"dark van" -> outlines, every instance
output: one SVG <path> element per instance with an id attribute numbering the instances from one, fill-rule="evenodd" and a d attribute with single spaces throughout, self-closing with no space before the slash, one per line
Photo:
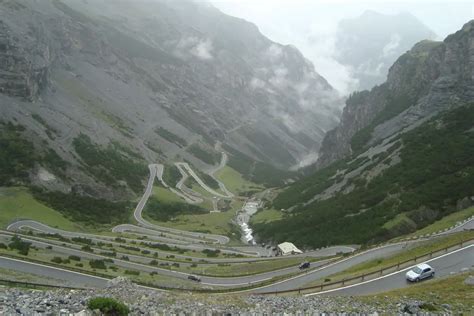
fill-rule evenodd
<path id="1" fill-rule="evenodd" d="M 188 278 L 190 280 L 198 282 L 201 282 L 201 279 L 198 277 L 193 275 L 189 275 Z"/>
<path id="2" fill-rule="evenodd" d="M 306 269 L 310 267 L 310 262 L 304 262 L 299 265 L 299 269 Z"/>

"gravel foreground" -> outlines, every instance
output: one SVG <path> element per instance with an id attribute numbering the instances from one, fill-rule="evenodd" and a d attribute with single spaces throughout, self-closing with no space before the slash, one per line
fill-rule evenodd
<path id="1" fill-rule="evenodd" d="M 429 315 L 435 314 L 423 311 L 422 307 L 424 302 L 413 301 L 395 302 L 388 301 L 367 303 L 359 300 L 355 297 L 325 297 L 315 296 L 311 297 L 291 296 L 284 297 L 272 296 L 252 296 L 208 295 L 185 293 L 169 293 L 140 288 L 125 278 L 120 277 L 109 282 L 109 286 L 105 289 L 85 290 L 35 290 L 0 287 L 0 315 L 75 315 L 79 316 L 94 315 L 100 315 L 99 311 L 91 311 L 86 308 L 88 300 L 95 297 L 112 297 L 127 304 L 130 309 L 132 315 L 256 315 L 402 315 L 406 314 Z M 449 306 L 445 306 L 445 311 L 438 314 L 453 314 Z"/>

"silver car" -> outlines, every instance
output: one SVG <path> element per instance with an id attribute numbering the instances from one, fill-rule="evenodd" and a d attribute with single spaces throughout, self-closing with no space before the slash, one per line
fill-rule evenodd
<path id="1" fill-rule="evenodd" d="M 426 278 L 433 277 L 435 273 L 435 271 L 432 267 L 427 264 L 423 263 L 416 266 L 412 269 L 406 273 L 406 279 L 411 282 L 417 282 L 421 280 Z"/>

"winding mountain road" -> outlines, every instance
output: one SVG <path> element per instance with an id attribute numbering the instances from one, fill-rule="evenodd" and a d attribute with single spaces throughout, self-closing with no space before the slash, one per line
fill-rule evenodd
<path id="1" fill-rule="evenodd" d="M 154 164 L 150 164 L 149 167 L 150 175 L 148 181 L 147 186 L 143 195 L 135 209 L 134 214 L 135 219 L 141 226 L 162 232 L 169 233 L 177 234 L 181 236 L 186 236 L 192 238 L 194 238 L 197 242 L 202 239 L 208 239 L 213 240 L 220 244 L 225 244 L 229 242 L 229 238 L 225 236 L 210 234 L 189 232 L 170 228 L 157 225 L 151 223 L 145 220 L 142 215 L 143 210 L 152 192 L 155 178 L 157 178 L 158 170 L 162 171 L 163 165 Z"/>
<path id="2" fill-rule="evenodd" d="M 248 256 L 259 256 L 267 250 L 259 247 L 224 247 L 230 240 L 225 236 L 191 232 L 159 226 L 151 223 L 144 219 L 142 215 L 143 210 L 152 192 L 155 178 L 164 183 L 162 177 L 165 166 L 158 164 L 149 164 L 150 174 L 146 188 L 134 211 L 134 217 L 139 226 L 130 224 L 125 224 L 114 227 L 113 232 L 124 232 L 143 236 L 170 245 L 193 250 L 218 249 L 222 252 L 232 254 L 244 254 Z M 345 270 L 358 264 L 379 258 L 389 257 L 404 250 L 408 246 L 420 243 L 429 239 L 413 240 L 389 244 L 376 248 L 367 250 L 358 254 L 334 262 L 330 259 L 313 263 L 311 270 L 293 277 L 253 289 L 251 293 L 262 293 L 295 289 L 299 288 L 309 283 Z M 21 261 L 17 269 L 13 259 L 0 257 L 0 267 L 6 267 L 10 269 L 59 278 L 66 280 L 77 279 L 79 284 L 88 284 L 94 286 L 103 286 L 105 279 L 93 277 L 89 278 L 84 274 L 74 272 Z M 229 277 L 219 277 L 201 276 L 201 284 L 216 287 L 234 288 L 259 284 L 274 278 L 301 272 L 296 265 L 292 267 L 247 276 Z M 51 234 L 57 234 L 67 237 L 83 237 L 99 242 L 107 241 L 113 244 L 120 244 L 115 241 L 115 236 L 98 235 L 60 230 L 38 222 L 26 220 L 13 223 L 8 226 L 7 230 L 20 232 L 25 228 Z M 402 286 L 399 279 L 402 271 L 380 278 L 344 288 L 325 292 L 320 294 L 336 293 L 338 291 L 348 295 L 381 291 Z M 134 261 L 116 258 L 112 259 L 116 265 L 124 268 L 147 272 L 156 272 L 162 275 L 180 279 L 187 280 L 188 273 L 161 268 L 147 264 L 148 258 L 133 254 Z M 452 266 L 466 266 L 466 261 L 472 265 L 474 248 L 472 245 L 431 260 L 441 276 Z M 110 258 L 100 254 L 85 252 L 75 246 L 59 245 L 55 243 L 54 251 L 68 255 L 76 255 L 89 259 L 101 259 Z M 342 253 L 353 252 L 356 248 L 349 246 L 337 246 L 313 251 L 292 257 L 323 256 L 329 256 Z M 206 260 L 214 263 L 219 262 L 255 262 L 261 260 L 279 260 L 278 256 L 270 258 L 246 258 L 212 259 Z M 177 163 L 178 168 L 187 172 L 205 189 L 211 193 L 215 191 L 205 185 L 186 163 Z M 45 248 L 51 245 L 51 240 L 21 236 L 38 248 Z M 473 227 L 474 218 L 448 231 L 453 232 Z M 125 238 L 128 242 L 132 240 L 135 244 L 150 243 L 150 240 Z M 395 278 L 392 285 L 387 285 L 387 281 L 378 281 L 391 277 Z M 11 233 L 0 234 L 1 238 L 11 238 Z M 220 247 L 210 247 L 208 243 L 212 243 Z M 191 258 L 191 257 L 176 255 L 180 258 Z M 437 238 L 434 234 L 429 238 Z M 445 231 L 437 236 L 447 233 Z"/>
<path id="3" fill-rule="evenodd" d="M 7 258 L 0 256 L 0 267 L 49 277 L 57 279 L 61 279 L 79 285 L 97 287 L 104 287 L 106 283 L 106 279 L 66 270 L 20 260 Z M 404 273 L 410 268 L 407 268 L 376 279 L 341 288 L 308 295 L 360 295 L 377 293 L 406 286 L 410 286 L 404 279 Z M 437 272 L 437 277 L 448 275 L 452 272 L 457 272 L 464 268 L 471 268 L 474 256 L 474 246 L 472 244 L 463 248 L 448 253 L 436 258 L 426 261 L 434 266 Z M 202 284 L 218 287 L 241 287 L 269 280 L 286 269 L 264 273 L 255 276 L 232 278 L 201 277 Z M 353 258 L 348 258 L 325 266 L 321 266 L 300 276 L 277 282 L 271 285 L 245 291 L 253 293 L 269 292 L 269 288 L 273 286 L 277 286 L 279 291 L 294 280 L 317 275 L 320 277 L 336 273 L 341 264 L 348 264 L 352 266 L 356 263 Z M 187 279 L 188 274 L 176 271 L 172 271 L 129 262 L 118 259 L 114 259 L 115 264 L 125 267 L 135 269 L 139 266 L 143 266 L 140 270 L 149 272 L 158 271 L 163 274 L 182 279 Z M 328 262 L 321 262 L 316 264 L 322 265 Z M 359 255 L 367 255 L 369 251 Z M 93 254 L 87 254 L 93 256 Z"/>
<path id="4" fill-rule="evenodd" d="M 174 164 L 179 168 L 181 168 L 185 169 L 188 174 L 196 180 L 196 181 L 201 187 L 212 195 L 217 197 L 224 198 L 232 198 L 234 195 L 230 192 L 226 192 L 226 194 L 225 195 L 215 191 L 215 190 L 211 188 L 199 177 L 189 165 L 188 163 L 178 162 Z"/>

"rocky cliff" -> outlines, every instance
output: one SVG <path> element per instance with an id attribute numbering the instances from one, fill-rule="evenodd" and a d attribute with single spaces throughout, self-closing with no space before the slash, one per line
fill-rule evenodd
<path id="1" fill-rule="evenodd" d="M 370 91 L 357 92 L 349 97 L 344 108 L 340 124 L 325 136 L 317 164 L 318 168 L 324 167 L 337 160 L 369 146 L 383 139 L 396 134 L 405 129 L 414 127 L 443 110 L 474 100 L 473 76 L 474 60 L 474 21 L 465 24 L 461 30 L 449 36 L 442 42 L 423 41 L 417 44 L 409 51 L 401 56 L 390 69 L 386 82 Z"/>
<path id="2" fill-rule="evenodd" d="M 70 183 L 84 183 L 106 196 L 111 188 L 95 175 L 99 172 L 83 172 L 79 169 L 91 167 L 91 152 L 83 149 L 90 145 L 99 157 L 99 151 L 118 149 L 126 159 L 147 162 L 169 162 L 185 159 L 202 169 L 209 169 L 212 163 L 195 157 L 196 147 L 217 156 L 214 146 L 218 141 L 254 159 L 268 162 L 280 168 L 288 168 L 317 153 L 325 132 L 336 125 L 340 111 L 338 95 L 296 48 L 275 43 L 263 36 L 253 24 L 223 14 L 212 6 L 192 1 L 105 0 L 91 1 L 56 0 L 34 1 L 23 0 L 15 1 L 8 0 L 0 2 L 0 111 L 3 123 L 11 122 L 26 127 L 23 136 L 33 141 L 37 150 L 51 149 L 69 165 L 64 178 L 40 162 L 35 169 L 47 168 L 60 183 L 56 186 L 70 191 Z M 34 183 L 52 186 L 33 174 Z M 98 169 L 110 168 L 110 164 L 95 162 Z M 82 145 L 83 152 L 78 152 L 78 145 Z M 88 139 L 90 144 L 80 143 Z"/>

